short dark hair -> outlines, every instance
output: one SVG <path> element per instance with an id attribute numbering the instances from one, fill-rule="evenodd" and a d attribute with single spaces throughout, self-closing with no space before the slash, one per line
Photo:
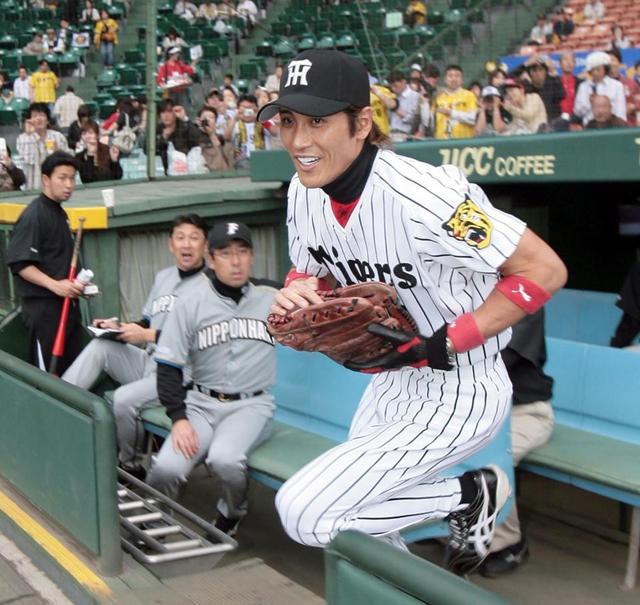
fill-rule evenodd
<path id="1" fill-rule="evenodd" d="M 48 61 L 49 60 L 43 59 L 39 61 L 39 65 L 47 64 L 45 65 L 49 66 L 50 65 Z"/>
<path id="2" fill-rule="evenodd" d="M 78 119 L 85 118 L 90 118 L 92 115 L 92 110 L 90 106 L 86 104 L 83 104 L 78 107 L 77 114 Z"/>
<path id="3" fill-rule="evenodd" d="M 68 153 L 63 151 L 55 151 L 44 160 L 41 166 L 41 175 L 50 177 L 58 166 L 68 166 L 73 167 L 77 172 L 79 168 L 75 157 Z"/>
<path id="4" fill-rule="evenodd" d="M 238 101 L 238 105 L 244 101 L 245 102 L 249 102 L 256 105 L 258 104 L 255 96 L 251 94 L 244 94 L 239 97 Z"/>
<path id="5" fill-rule="evenodd" d="M 206 111 L 214 113 L 215 116 L 216 114 L 216 118 L 218 117 L 218 113 L 216 109 L 215 108 L 208 105 L 203 105 L 199 110 L 197 115 L 200 117 Z"/>
<path id="6" fill-rule="evenodd" d="M 204 218 L 197 214 L 193 213 L 178 215 L 173 220 L 170 232 L 170 237 L 176 228 L 184 224 L 190 224 L 202 231 L 206 240 L 209 228 Z"/>
<path id="7" fill-rule="evenodd" d="M 45 114 L 49 123 L 51 120 L 51 116 L 49 107 L 47 103 L 39 102 L 34 102 L 30 104 L 25 113 L 27 118 L 31 118 L 33 113 L 36 112 Z"/>
<path id="8" fill-rule="evenodd" d="M 158 113 L 161 113 L 167 111 L 172 111 L 174 107 L 174 103 L 171 99 L 167 98 L 168 99 L 163 99 L 159 104 L 158 109 Z"/>
<path id="9" fill-rule="evenodd" d="M 27 69 L 25 65 L 23 64 L 21 64 L 18 66 L 18 70 L 23 69 Z"/>
<path id="10" fill-rule="evenodd" d="M 226 73 L 225 75 L 224 73 L 224 78 L 229 78 L 232 82 L 234 79 L 234 74 L 230 73 Z"/>
<path id="11" fill-rule="evenodd" d="M 73 86 L 69 85 L 66 88 L 66 92 L 75 92 L 75 90 Z"/>
<path id="12" fill-rule="evenodd" d="M 616 57 L 617 60 L 621 63 L 623 62 L 621 53 L 619 48 L 615 47 L 612 48 L 606 51 L 608 55 Z"/>
<path id="13" fill-rule="evenodd" d="M 389 83 L 392 83 L 397 82 L 402 80 L 406 80 L 406 76 L 401 71 L 395 70 L 389 74 L 388 79 Z"/>
<path id="14" fill-rule="evenodd" d="M 460 73 L 464 73 L 464 71 L 460 65 L 456 64 L 450 64 L 446 66 L 445 70 L 445 74 L 449 72 L 450 71 L 459 71 Z"/>
<path id="15" fill-rule="evenodd" d="M 435 77 L 439 78 L 441 74 L 440 70 L 437 65 L 430 63 L 425 66 L 423 70 L 423 74 L 425 78 Z"/>

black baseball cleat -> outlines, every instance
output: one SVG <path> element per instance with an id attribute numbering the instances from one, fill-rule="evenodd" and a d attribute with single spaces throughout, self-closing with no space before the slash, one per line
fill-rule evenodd
<path id="1" fill-rule="evenodd" d="M 494 578 L 514 571 L 527 561 L 529 555 L 529 551 L 526 539 L 522 538 L 519 542 L 489 555 L 478 568 L 479 573 L 485 577 Z"/>
<path id="2" fill-rule="evenodd" d="M 450 533 L 446 550 L 444 563 L 445 567 L 458 575 L 466 575 L 478 568 L 489 554 L 489 549 L 495 530 L 497 515 L 507 501 L 511 491 L 507 475 L 496 464 L 470 473 L 477 489 L 475 498 L 465 509 L 451 513 L 447 518 L 449 525 Z"/>
<path id="3" fill-rule="evenodd" d="M 138 464 L 131 466 L 123 464 L 119 464 L 119 467 L 123 470 L 137 479 L 143 482 L 146 480 L 147 471 L 143 466 Z"/>
<path id="4" fill-rule="evenodd" d="M 225 516 L 221 513 L 218 513 L 214 526 L 219 530 L 231 537 L 235 536 L 241 519 L 230 519 Z"/>

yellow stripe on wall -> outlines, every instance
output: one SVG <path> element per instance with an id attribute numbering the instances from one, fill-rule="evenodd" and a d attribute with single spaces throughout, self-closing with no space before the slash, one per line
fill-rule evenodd
<path id="1" fill-rule="evenodd" d="M 98 206 L 100 207 L 68 207 L 64 208 L 69 218 L 72 230 L 78 229 L 78 217 L 85 217 L 84 229 L 106 229 L 108 226 L 108 221 L 107 208 Z M 0 203 L 0 223 L 14 224 L 28 204 L 8 203 Z"/>
<path id="2" fill-rule="evenodd" d="M 12 500 L 7 495 L 0 491 L 0 510 L 55 559 L 57 563 L 71 575 L 75 580 L 94 594 L 103 597 L 110 597 L 112 592 L 108 585 L 85 564 L 68 549 L 55 537 L 23 510 Z"/>

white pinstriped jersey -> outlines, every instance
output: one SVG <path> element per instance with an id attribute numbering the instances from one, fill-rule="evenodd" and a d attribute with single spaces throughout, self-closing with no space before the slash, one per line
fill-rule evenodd
<path id="1" fill-rule="evenodd" d="M 470 183 L 455 166 L 436 167 L 382 149 L 377 155 L 359 201 L 345 226 L 341 226 L 333 214 L 329 197 L 320 189 L 306 189 L 295 175 L 290 185 L 288 210 L 289 252 L 297 271 L 320 277 L 332 274 L 341 285 L 367 281 L 383 281 L 394 286 L 402 303 L 416 320 L 420 333 L 428 337 L 443 324 L 479 307 L 493 289 L 499 277 L 498 269 L 514 252 L 526 226 L 522 221 L 493 207 L 480 187 Z M 487 340 L 483 346 L 457 356 L 458 366 L 475 364 L 496 355 L 510 341 L 509 329 Z"/>

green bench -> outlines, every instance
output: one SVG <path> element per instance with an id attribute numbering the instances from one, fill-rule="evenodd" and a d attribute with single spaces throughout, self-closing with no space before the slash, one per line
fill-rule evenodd
<path id="1" fill-rule="evenodd" d="M 277 381 L 274 389 L 276 412 L 271 438 L 251 452 L 248 459 L 250 475 L 260 482 L 276 490 L 299 469 L 332 447 L 346 439 L 353 414 L 364 390 L 370 379 L 368 375 L 348 371 L 321 354 L 300 353 L 277 345 L 278 363 Z M 505 422 L 502 430 L 492 442 L 462 465 L 456 465 L 446 473 L 453 475 L 461 474 L 469 468 L 477 468 L 492 463 L 498 464 L 513 478 L 510 448 L 509 422 Z M 161 406 L 141 411 L 142 424 L 148 432 L 163 437 L 170 431 L 171 423 Z M 416 525 L 403 532 L 405 539 L 411 542 L 429 537 L 446 535 L 447 529 L 445 522 Z M 501 514 L 501 519 L 508 511 L 508 505 Z"/>
<path id="2" fill-rule="evenodd" d="M 553 402 L 556 424 L 550 441 L 527 456 L 519 468 L 622 502 L 633 507 L 626 571 L 622 588 L 631 589 L 636 583 L 640 537 L 640 409 L 638 398 L 640 391 L 640 355 L 629 351 L 547 337 L 548 362 L 545 371 L 555 379 Z"/>

